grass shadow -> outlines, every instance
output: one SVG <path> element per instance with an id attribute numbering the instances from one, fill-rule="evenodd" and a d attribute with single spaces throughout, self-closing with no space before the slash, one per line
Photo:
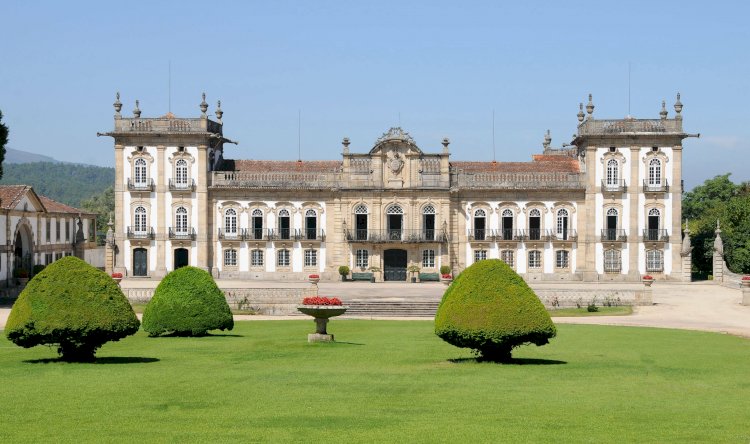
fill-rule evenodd
<path id="1" fill-rule="evenodd" d="M 339 344 L 354 345 L 359 346 L 363 346 L 367 344 L 362 343 L 351 342 L 339 341 L 333 341 L 334 343 Z"/>
<path id="2" fill-rule="evenodd" d="M 566 361 L 532 358 L 512 358 L 510 361 L 502 362 L 493 361 L 474 357 L 469 358 L 458 358 L 448 359 L 449 362 L 454 363 L 492 363 L 506 365 L 560 365 L 567 364 L 567 361 Z"/>
<path id="3" fill-rule="evenodd" d="M 157 358 L 143 357 L 100 357 L 102 358 L 97 358 L 92 362 L 80 362 L 82 364 L 100 364 L 104 365 L 113 364 L 127 364 L 150 363 L 161 361 Z M 64 360 L 60 358 L 42 358 L 44 359 L 26 360 L 23 363 L 36 364 L 67 363 L 79 363 L 79 362 L 73 362 Z"/>
<path id="4" fill-rule="evenodd" d="M 208 333 L 201 335 L 184 334 L 176 333 L 171 333 L 155 336 L 148 335 L 148 339 L 170 338 L 194 338 L 217 337 L 236 337 L 241 338 L 246 336 L 238 334 L 222 333 Z"/>

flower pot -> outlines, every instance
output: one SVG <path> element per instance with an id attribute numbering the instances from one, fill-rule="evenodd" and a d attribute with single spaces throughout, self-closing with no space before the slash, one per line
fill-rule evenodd
<path id="1" fill-rule="evenodd" d="M 308 342 L 330 342 L 334 340 L 333 334 L 327 334 L 327 325 L 329 318 L 341 315 L 345 313 L 349 307 L 338 305 L 334 306 L 312 305 L 301 305 L 297 307 L 298 311 L 313 317 L 316 324 L 316 333 L 308 335 Z"/>
<path id="2" fill-rule="evenodd" d="M 320 280 L 320 278 L 308 278 L 309 282 L 314 285 L 317 285 Z"/>
<path id="3" fill-rule="evenodd" d="M 29 280 L 29 278 L 17 278 L 18 283 L 21 288 L 22 286 L 22 288 L 26 286 Z"/>

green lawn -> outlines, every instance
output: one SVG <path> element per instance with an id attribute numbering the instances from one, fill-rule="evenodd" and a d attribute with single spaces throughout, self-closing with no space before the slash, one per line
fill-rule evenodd
<path id="1" fill-rule="evenodd" d="M 307 344 L 305 335 L 313 330 L 312 320 L 239 322 L 231 335 L 199 338 L 149 338 L 143 333 L 102 347 L 97 364 L 71 364 L 49 361 L 56 356 L 54 349 L 43 347 L 25 350 L 0 338 L 0 374 L 3 386 L 0 414 L 0 442 L 105 442 L 109 441 L 210 442 L 233 441 L 356 442 L 701 442 L 750 442 L 750 340 L 710 333 L 638 328 L 560 325 L 558 337 L 545 347 L 525 347 L 515 352 L 521 366 L 474 362 L 470 352 L 452 347 L 434 336 L 432 322 L 333 320 L 329 326 L 340 342 L 332 344 Z"/>

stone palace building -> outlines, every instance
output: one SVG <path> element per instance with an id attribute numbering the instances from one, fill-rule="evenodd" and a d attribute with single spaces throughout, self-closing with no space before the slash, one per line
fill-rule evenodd
<path id="1" fill-rule="evenodd" d="M 204 94 L 199 118 L 178 118 L 170 113 L 161 117 L 143 118 L 137 104 L 132 117 L 123 117 L 118 93 L 113 131 L 101 134 L 114 138 L 116 230 L 109 234 L 107 268 L 130 276 L 157 278 L 180 266 L 191 265 L 207 269 L 219 278 L 301 280 L 314 272 L 324 279 L 338 279 L 338 266 L 347 265 L 356 273 L 373 273 L 377 280 L 407 280 L 410 268 L 419 267 L 423 278 L 434 278 L 440 267 L 447 264 L 455 275 L 478 259 L 501 258 L 529 281 L 586 281 L 609 280 L 636 281 L 646 273 L 658 279 L 689 280 L 689 255 L 681 251 L 682 141 L 690 135 L 683 131 L 679 93 L 670 119 L 664 101 L 658 119 L 595 119 L 593 102 L 579 106 L 577 133 L 568 148 L 552 149 L 548 132 L 543 151 L 529 162 L 454 161 L 450 159 L 449 138 L 441 140 L 442 147 L 424 149 L 402 128 L 391 128 L 365 150 L 351 150 L 349 139 L 343 138 L 341 159 L 326 161 L 281 161 L 224 159 L 223 145 L 232 141 L 224 136 L 220 101 L 215 111 L 216 120 L 209 119 Z"/>

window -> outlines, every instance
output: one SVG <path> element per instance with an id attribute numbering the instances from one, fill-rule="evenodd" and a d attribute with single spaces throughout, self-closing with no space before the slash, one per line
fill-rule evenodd
<path id="1" fill-rule="evenodd" d="M 188 162 L 184 159 L 179 159 L 175 164 L 175 185 L 179 188 L 188 188 Z"/>
<path id="2" fill-rule="evenodd" d="M 145 207 L 141 206 L 137 206 L 134 211 L 134 231 L 138 233 L 146 233 L 147 229 L 147 213 Z"/>
<path id="3" fill-rule="evenodd" d="M 659 240 L 660 216 L 660 212 L 658 208 L 653 208 L 648 211 L 647 224 L 646 240 L 653 241 Z"/>
<path id="4" fill-rule="evenodd" d="M 435 267 L 435 250 L 429 249 L 427 250 L 423 250 L 422 259 L 422 267 L 425 268 L 431 268 Z"/>
<path id="5" fill-rule="evenodd" d="M 621 254 L 620 250 L 611 249 L 609 250 L 605 250 L 604 255 L 604 269 L 605 273 L 619 273 L 621 270 Z"/>
<path id="6" fill-rule="evenodd" d="M 317 266 L 317 250 L 313 249 L 307 249 L 304 253 L 304 266 L 307 267 L 313 267 Z"/>
<path id="7" fill-rule="evenodd" d="M 225 230 L 225 234 L 231 236 L 237 236 L 237 212 L 234 208 L 230 208 L 225 211 L 225 219 L 224 224 Z"/>
<path id="8" fill-rule="evenodd" d="M 48 244 L 51 240 L 51 222 L 48 218 L 46 221 L 46 240 Z M 51 262 L 46 262 L 49 263 Z"/>
<path id="9" fill-rule="evenodd" d="M 188 234 L 188 213 L 186 207 L 178 207 L 175 212 L 175 232 L 178 234 Z"/>
<path id="10" fill-rule="evenodd" d="M 263 211 L 259 209 L 254 209 L 251 216 L 252 239 L 259 240 L 263 238 Z"/>
<path id="11" fill-rule="evenodd" d="M 229 267 L 238 265 L 237 264 L 237 250 L 233 249 L 228 249 L 224 250 L 224 265 Z"/>
<path id="12" fill-rule="evenodd" d="M 474 262 L 477 262 L 481 260 L 486 260 L 487 258 L 487 251 L 485 250 L 475 250 L 474 253 Z"/>
<path id="13" fill-rule="evenodd" d="M 610 186 L 614 186 L 618 185 L 619 177 L 619 166 L 618 161 L 614 159 L 610 159 L 607 163 L 606 176 L 606 184 Z"/>
<path id="14" fill-rule="evenodd" d="M 563 240 L 568 240 L 569 236 L 569 214 L 568 210 L 564 209 L 560 209 L 557 213 L 557 218 L 556 229 L 557 238 Z"/>
<path id="15" fill-rule="evenodd" d="M 278 213 L 278 223 L 279 235 L 280 239 L 286 240 L 291 239 L 290 212 L 286 209 L 281 209 Z"/>
<path id="16" fill-rule="evenodd" d="M 569 267 L 569 251 L 565 250 L 560 250 L 556 251 L 556 268 L 560 268 L 560 269 Z"/>
<path id="17" fill-rule="evenodd" d="M 51 253 L 45 253 L 45 265 L 48 265 L 52 263 L 53 261 L 53 254 Z"/>
<path id="18" fill-rule="evenodd" d="M 423 209 L 423 230 L 425 240 L 430 241 L 435 240 L 435 209 L 433 205 L 426 205 Z"/>
<path id="19" fill-rule="evenodd" d="M 264 265 L 264 254 L 263 250 L 259 249 L 255 249 L 251 250 L 251 266 L 259 267 Z"/>
<path id="20" fill-rule="evenodd" d="M 70 241 L 70 231 L 71 229 L 70 220 L 66 220 L 66 233 L 65 238 L 66 242 Z"/>
<path id="21" fill-rule="evenodd" d="M 486 214 L 485 210 L 481 209 L 477 209 L 474 213 L 474 233 L 473 240 L 485 240 L 486 236 Z"/>
<path id="22" fill-rule="evenodd" d="M 662 250 L 646 250 L 646 272 L 662 272 L 664 267 L 663 252 Z"/>
<path id="23" fill-rule="evenodd" d="M 501 214 L 501 228 L 502 240 L 513 240 L 514 219 L 514 215 L 513 211 L 509 209 L 504 209 Z"/>
<path id="24" fill-rule="evenodd" d="M 528 254 L 528 265 L 529 269 L 540 269 L 542 265 L 542 255 L 540 250 L 531 250 Z"/>
<path id="25" fill-rule="evenodd" d="M 136 186 L 143 186 L 147 185 L 147 174 L 146 176 L 147 168 L 147 163 L 145 159 L 141 158 L 137 158 L 134 163 L 134 182 Z"/>
<path id="26" fill-rule="evenodd" d="M 363 268 L 367 268 L 369 265 L 369 254 L 368 250 L 361 249 L 357 249 L 359 250 L 356 250 L 356 267 Z"/>
<path id="27" fill-rule="evenodd" d="M 355 217 L 355 238 L 358 240 L 367 240 L 368 216 L 367 217 L 368 211 L 367 206 L 363 204 L 360 204 L 355 207 L 354 211 Z"/>
<path id="28" fill-rule="evenodd" d="M 612 241 L 617 240 L 618 218 L 618 210 L 615 208 L 609 208 L 606 212 L 606 221 L 605 236 L 605 240 Z"/>
<path id="29" fill-rule="evenodd" d="M 514 267 L 514 251 L 512 250 L 503 250 L 501 251 L 501 255 L 500 257 L 502 261 L 512 268 Z"/>
<path id="30" fill-rule="evenodd" d="M 60 220 L 58 219 L 56 219 L 56 241 L 59 242 L 60 240 L 61 233 L 60 232 Z M 144 211 L 145 213 L 145 208 Z"/>
<path id="31" fill-rule="evenodd" d="M 393 204 L 388 207 L 386 211 L 388 235 L 388 240 L 402 240 L 403 209 L 399 204 Z"/>
<path id="32" fill-rule="evenodd" d="M 316 211 L 312 209 L 308 209 L 305 214 L 305 233 L 304 238 L 310 240 L 315 240 L 317 237 L 317 215 Z"/>
<path id="33" fill-rule="evenodd" d="M 290 266 L 290 251 L 287 249 L 280 249 L 277 253 L 277 266 L 282 267 L 286 267 Z"/>
<path id="34" fill-rule="evenodd" d="M 648 186 L 658 186 L 662 184 L 661 175 L 661 161 L 658 159 L 653 159 L 649 162 L 648 175 Z"/>
<path id="35" fill-rule="evenodd" d="M 530 210 L 529 215 L 529 240 L 541 240 L 541 213 L 539 209 L 535 208 Z"/>

